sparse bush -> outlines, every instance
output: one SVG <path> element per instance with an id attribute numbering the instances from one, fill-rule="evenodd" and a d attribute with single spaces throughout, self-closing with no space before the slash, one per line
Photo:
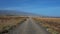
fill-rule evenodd
<path id="1" fill-rule="evenodd" d="M 55 34 L 60 34 L 60 27 L 57 26 L 60 26 L 60 18 L 34 18 L 32 19 L 38 22 L 39 23 L 37 24 L 42 23 L 41 25 L 46 28 L 50 28 L 53 29 L 48 31 L 53 31 L 50 33 Z"/>
<path id="2" fill-rule="evenodd" d="M 6 33 L 10 30 L 15 28 L 16 26 L 17 28 L 17 23 L 19 26 L 22 22 L 26 21 L 27 17 L 21 17 L 9 16 L 0 16 L 0 34 L 3 33 L 5 33 L 6 31 Z"/>

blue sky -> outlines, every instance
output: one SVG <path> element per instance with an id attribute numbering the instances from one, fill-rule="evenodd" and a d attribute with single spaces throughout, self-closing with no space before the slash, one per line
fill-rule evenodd
<path id="1" fill-rule="evenodd" d="M 0 9 L 5 10 L 18 10 L 27 12 L 31 13 L 35 13 L 40 15 L 53 16 L 60 16 L 60 0 L 0 0 Z"/>

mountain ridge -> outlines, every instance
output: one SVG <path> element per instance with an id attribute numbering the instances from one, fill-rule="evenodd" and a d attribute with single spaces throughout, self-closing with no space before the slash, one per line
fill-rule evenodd
<path id="1" fill-rule="evenodd" d="M 7 16 L 11 15 L 20 16 L 24 15 L 22 16 L 39 16 L 37 14 L 29 13 L 21 11 L 11 10 L 0 10 L 0 16 L 3 15 L 9 15 Z"/>

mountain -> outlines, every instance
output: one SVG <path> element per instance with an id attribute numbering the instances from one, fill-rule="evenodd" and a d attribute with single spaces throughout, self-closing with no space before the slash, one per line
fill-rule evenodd
<path id="1" fill-rule="evenodd" d="M 29 13 L 21 11 L 13 10 L 0 10 L 0 16 L 6 16 L 4 15 L 9 16 L 14 16 L 12 15 L 17 16 L 39 16 L 37 14 Z"/>
<path id="2" fill-rule="evenodd" d="M 35 16 L 39 17 L 43 17 L 47 18 L 45 17 L 52 18 L 60 18 L 60 17 L 50 16 L 39 15 L 37 14 L 24 12 L 23 11 L 11 10 L 0 10 L 0 16 L 31 16 L 35 17 Z"/>

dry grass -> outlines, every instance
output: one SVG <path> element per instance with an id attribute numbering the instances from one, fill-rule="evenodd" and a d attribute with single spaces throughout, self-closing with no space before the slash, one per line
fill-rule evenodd
<path id="1" fill-rule="evenodd" d="M 27 17 L 22 17 L 10 16 L 0 16 L 0 33 L 5 30 L 7 30 L 11 28 L 12 26 L 16 26 L 15 27 L 19 24 L 27 19 Z"/>
<path id="2" fill-rule="evenodd" d="M 37 21 L 37 23 L 47 28 L 49 32 L 51 32 L 53 34 L 58 34 L 59 33 L 60 34 L 60 18 L 32 18 Z"/>

